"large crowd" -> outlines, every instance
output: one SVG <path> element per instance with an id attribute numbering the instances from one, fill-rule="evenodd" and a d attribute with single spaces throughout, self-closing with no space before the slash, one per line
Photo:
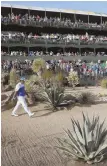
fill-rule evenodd
<path id="1" fill-rule="evenodd" d="M 75 20 L 71 18 L 67 18 L 51 17 L 46 17 L 48 16 L 42 17 L 38 15 L 34 16 L 36 15 L 31 15 L 27 14 L 23 15 L 19 14 L 15 15 L 14 13 L 11 14 L 6 15 L 8 16 L 2 16 L 1 14 L 1 23 L 8 24 L 19 24 L 24 25 L 41 26 L 46 26 L 63 27 L 74 28 L 78 27 L 93 28 L 107 28 L 107 22 L 102 22 L 102 24 L 94 23 L 86 23 L 82 21 L 79 19 L 75 19 Z"/>
<path id="2" fill-rule="evenodd" d="M 90 35 L 86 32 L 87 33 L 82 35 L 76 34 L 78 35 L 72 34 L 57 34 L 59 33 L 51 34 L 48 33 L 34 34 L 33 33 L 27 34 L 23 32 L 14 32 L 2 31 L 1 36 L 1 43 L 8 43 L 6 44 L 13 43 L 35 44 L 43 43 L 41 44 L 65 44 L 63 45 L 69 44 L 69 43 L 74 45 L 79 44 L 79 45 L 84 44 L 107 44 L 107 36 L 96 35 Z M 6 24 L 21 24 L 26 25 L 41 26 L 45 26 L 49 27 L 50 26 L 61 27 L 76 28 L 80 27 L 91 28 L 107 28 L 107 22 L 103 22 L 102 24 L 92 23 L 86 23 L 80 20 L 73 20 L 72 18 L 46 17 L 48 16 L 43 17 L 39 16 L 24 14 L 26 15 L 22 15 L 20 14 L 16 15 L 14 13 L 10 14 L 6 15 L 8 16 L 1 16 L 1 23 Z M 26 57 L 27 61 L 26 59 L 23 63 L 21 60 L 9 61 L 10 60 L 5 61 L 2 61 L 1 65 L 2 67 L 2 71 L 9 72 L 10 72 L 12 68 L 15 68 L 19 72 L 21 76 L 24 75 L 26 70 L 32 70 L 32 63 L 33 61 L 27 59 L 27 56 L 90 56 L 107 56 L 107 53 L 103 52 L 96 52 L 98 53 L 92 52 L 79 52 L 65 51 L 65 50 L 57 52 L 56 53 L 52 51 L 31 51 L 31 50 L 27 52 L 25 51 L 9 51 L 8 53 L 4 51 L 1 52 L 2 56 L 16 56 L 16 60 L 18 56 L 22 56 Z M 107 63 L 99 63 L 101 62 L 96 63 L 90 62 L 92 63 L 87 63 L 79 61 L 77 62 L 72 62 L 64 61 L 63 59 L 58 61 L 56 59 L 54 62 L 54 60 L 46 62 L 47 69 L 51 70 L 49 69 L 55 70 L 57 66 L 61 69 L 62 69 L 68 73 L 71 70 L 77 71 L 79 76 L 81 76 L 85 75 L 94 77 L 97 76 L 107 76 Z"/>
<path id="3" fill-rule="evenodd" d="M 56 51 L 58 52 L 56 53 L 52 51 L 29 51 L 28 53 L 24 51 L 10 51 L 10 53 L 9 53 L 5 51 L 1 51 L 1 56 L 9 56 L 14 57 L 12 56 L 18 57 L 23 56 L 25 57 L 30 56 L 28 57 L 32 56 L 30 57 L 41 56 L 39 57 L 48 56 L 54 56 L 52 57 L 56 56 L 54 57 L 65 56 L 67 57 L 72 56 L 98 56 L 96 57 L 103 56 L 107 56 L 107 53 L 105 52 L 96 52 L 98 53 L 90 52 L 90 51 L 79 53 L 81 52 L 76 52 L 68 51 L 60 52 Z"/>
<path id="4" fill-rule="evenodd" d="M 94 78 L 98 77 L 102 77 L 107 76 L 107 62 L 105 62 L 101 63 L 100 60 L 96 63 L 91 62 L 91 63 L 82 62 L 81 60 L 75 61 L 66 61 L 62 59 L 58 60 L 59 61 L 55 60 L 48 61 L 46 62 L 46 66 L 48 70 L 56 70 L 58 66 L 61 70 L 63 70 L 67 73 L 69 73 L 71 71 L 77 71 L 79 77 L 88 76 L 94 79 Z M 28 71 L 29 69 L 31 72 L 32 68 L 32 65 L 33 61 L 29 60 L 26 59 L 23 63 L 22 61 L 16 59 L 15 61 L 11 61 L 7 60 L 8 61 L 3 61 L 1 62 L 2 70 L 2 71 L 10 73 L 8 72 L 10 72 L 12 68 L 14 68 L 18 71 L 21 76 L 23 76 L 24 75 L 26 70 Z"/>
<path id="5" fill-rule="evenodd" d="M 107 36 L 101 36 L 89 35 L 86 31 L 86 34 L 82 35 L 66 34 L 62 35 L 64 34 L 43 34 L 43 33 L 40 35 L 30 33 L 29 35 L 26 34 L 22 32 L 9 32 L 5 31 L 1 33 L 1 42 L 4 43 L 32 43 L 30 44 L 34 43 L 36 44 L 41 43 L 45 43 L 43 44 L 48 43 L 46 44 L 51 43 L 53 44 L 56 43 L 62 44 L 60 43 L 67 44 L 69 43 L 74 44 L 107 44 Z"/>

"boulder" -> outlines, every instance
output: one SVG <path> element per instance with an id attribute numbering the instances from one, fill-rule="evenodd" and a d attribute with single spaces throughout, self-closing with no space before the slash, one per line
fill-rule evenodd
<path id="1" fill-rule="evenodd" d="M 1 106 L 1 111 L 2 111 L 13 108 L 15 106 L 16 102 L 15 100 L 14 102 L 12 101 L 11 100 L 13 96 L 14 92 L 13 90 L 8 97 L 7 95 L 7 99 L 6 97 L 3 101 L 2 99 Z"/>
<path id="2" fill-rule="evenodd" d="M 4 90 L 5 92 L 13 90 L 13 89 L 10 85 L 6 85 Z"/>
<path id="3" fill-rule="evenodd" d="M 7 73 L 2 73 L 1 76 L 1 81 L 3 85 L 8 85 L 9 81 L 9 74 Z"/>
<path id="4" fill-rule="evenodd" d="M 6 100 L 8 97 L 6 94 L 1 94 L 1 101 Z"/>

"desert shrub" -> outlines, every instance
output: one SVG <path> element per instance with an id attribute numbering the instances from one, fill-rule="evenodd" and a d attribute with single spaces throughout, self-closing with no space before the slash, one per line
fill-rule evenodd
<path id="1" fill-rule="evenodd" d="M 63 87 L 56 83 L 51 83 L 51 84 L 49 88 L 45 86 L 44 88 L 43 86 L 43 91 L 42 95 L 46 102 L 47 102 L 52 106 L 53 110 L 53 111 L 62 103 L 64 95 L 64 91 L 65 89 Z"/>
<path id="2" fill-rule="evenodd" d="M 28 93 L 33 91 L 32 82 L 30 80 L 26 80 L 25 85 L 26 92 Z"/>
<path id="3" fill-rule="evenodd" d="M 44 70 L 42 74 L 42 78 L 44 81 L 55 82 L 59 83 L 63 83 L 63 78 L 64 80 L 63 74 L 60 72 L 59 72 L 55 74 L 54 75 L 53 71 L 49 70 Z"/>
<path id="4" fill-rule="evenodd" d="M 65 131 L 68 137 L 68 139 L 66 138 L 58 138 L 58 144 L 57 148 L 61 150 L 59 151 L 63 153 L 62 154 L 72 158 L 75 160 L 82 160 L 87 163 L 90 164 L 101 162 L 104 158 L 107 158 L 107 145 L 106 141 L 107 137 L 107 129 L 104 128 L 104 122 L 100 123 L 99 118 L 100 117 L 94 117 L 90 119 L 89 118 L 89 117 L 83 114 L 83 125 L 80 124 L 78 120 L 71 119 L 73 129 L 71 132 L 69 129 Z"/>
<path id="5" fill-rule="evenodd" d="M 52 79 L 53 75 L 53 72 L 49 70 L 45 69 L 42 74 L 42 78 L 44 81 L 48 81 L 48 80 Z"/>
<path id="6" fill-rule="evenodd" d="M 103 88 L 107 88 L 107 79 L 103 79 L 101 82 L 101 87 Z"/>
<path id="7" fill-rule="evenodd" d="M 63 83 L 64 77 L 62 72 L 60 72 L 56 74 L 55 79 L 57 82 L 62 83 Z"/>
<path id="8" fill-rule="evenodd" d="M 37 75 L 33 75 L 28 78 L 30 79 L 27 79 L 25 83 L 25 87 L 26 91 L 30 93 L 30 92 L 34 92 L 36 89 L 34 88 L 39 87 L 37 88 L 41 87 L 41 84 L 43 84 L 43 80 L 38 76 Z"/>
<path id="9" fill-rule="evenodd" d="M 94 104 L 96 100 L 97 97 L 93 94 L 90 92 L 83 92 L 79 95 L 78 95 L 77 99 L 80 104 Z"/>
<path id="10" fill-rule="evenodd" d="M 37 59 L 36 58 L 33 62 L 32 67 L 33 72 L 37 73 L 40 77 L 41 74 L 41 70 L 47 67 L 46 66 L 46 65 L 44 60 L 40 58 Z"/>
<path id="11" fill-rule="evenodd" d="M 70 86 L 73 86 L 71 87 L 75 88 L 75 86 L 79 84 L 79 78 L 77 72 L 73 71 L 71 71 L 70 70 L 69 75 L 67 78 Z"/>
<path id="12" fill-rule="evenodd" d="M 33 82 L 32 80 L 33 76 L 31 79 L 27 80 L 26 79 L 25 86 L 26 92 L 27 92 L 30 99 L 31 101 L 32 99 L 32 103 L 38 101 L 44 101 L 44 100 L 41 94 L 42 94 L 43 90 L 42 92 L 42 89 L 40 85 L 40 83 L 41 81 L 41 85 L 42 83 L 40 78 L 36 76 L 36 78 L 34 75 L 35 80 Z M 37 82 L 39 81 L 40 79 L 40 82 Z"/>
<path id="13" fill-rule="evenodd" d="M 41 78 L 36 75 L 32 75 L 31 77 L 30 75 L 29 81 L 33 84 L 39 85 L 40 81 L 41 83 Z"/>
<path id="14" fill-rule="evenodd" d="M 10 72 L 10 85 L 13 89 L 19 80 L 19 78 L 17 74 L 15 69 L 12 69 Z"/>

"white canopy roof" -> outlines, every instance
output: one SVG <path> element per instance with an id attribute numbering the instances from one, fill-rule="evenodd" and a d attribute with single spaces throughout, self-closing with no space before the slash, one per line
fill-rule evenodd
<path id="1" fill-rule="evenodd" d="M 73 10 L 69 10 L 65 9 L 67 10 L 63 9 L 49 8 L 35 7 L 30 7 L 15 5 L 5 4 L 1 3 L 1 7 L 6 7 L 10 8 L 13 7 L 11 8 L 23 9 L 32 10 L 45 11 L 56 12 L 67 13 L 71 14 L 69 13 L 73 14 L 88 15 L 96 16 L 100 16 L 107 17 L 107 14 L 98 13 L 90 12 L 86 11 L 88 12 L 84 11 Z"/>

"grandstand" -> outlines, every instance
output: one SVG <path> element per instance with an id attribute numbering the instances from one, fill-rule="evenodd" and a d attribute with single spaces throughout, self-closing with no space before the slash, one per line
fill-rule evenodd
<path id="1" fill-rule="evenodd" d="M 62 58 L 68 60 L 74 60 L 81 59 L 89 61 L 91 60 L 95 61 L 99 60 L 107 60 L 107 14 L 103 14 L 91 12 L 76 11 L 72 10 L 52 9 L 47 8 L 47 9 L 36 7 L 25 7 L 13 5 L 13 6 L 6 4 L 1 4 L 1 29 L 2 33 L 1 48 L 2 52 L 5 52 L 5 56 L 2 56 L 2 60 L 6 60 L 8 59 L 12 60 L 17 58 L 18 59 L 25 60 L 26 58 L 32 60 L 37 57 L 42 57 L 46 60 L 55 59 L 60 59 Z M 21 56 L 19 55 L 15 56 L 11 53 L 16 51 L 17 53 L 18 51 L 23 52 Z M 43 52 L 37 56 L 37 52 Z M 35 54 L 31 55 L 31 52 L 35 52 Z M 51 51 L 52 55 L 49 55 Z M 69 52 L 69 57 L 68 55 Z"/>

